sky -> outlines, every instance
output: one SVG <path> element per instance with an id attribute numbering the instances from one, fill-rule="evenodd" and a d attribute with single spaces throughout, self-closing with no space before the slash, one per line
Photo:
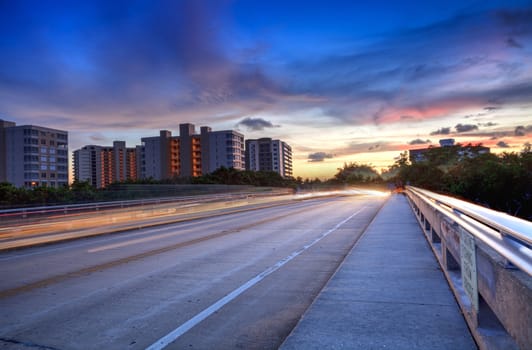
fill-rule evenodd
<path id="1" fill-rule="evenodd" d="M 293 149 L 294 176 L 329 178 L 345 163 L 355 162 L 385 169 L 405 150 L 438 145 L 439 139 L 452 138 L 461 143 L 481 143 L 495 152 L 519 152 L 526 142 L 532 142 L 532 0 L 350 1 L 166 0 L 16 1 L 0 0 L 0 119 L 67 130 L 70 151 L 89 144 L 111 145 L 114 140 L 124 140 L 129 148 L 139 144 L 141 137 L 156 136 L 164 129 L 177 135 L 180 122 L 210 127 L 214 130 L 238 130 L 248 138 L 272 137 L 287 142 Z"/>

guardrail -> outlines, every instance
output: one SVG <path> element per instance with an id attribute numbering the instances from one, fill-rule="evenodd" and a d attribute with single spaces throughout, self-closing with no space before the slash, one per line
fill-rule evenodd
<path id="1" fill-rule="evenodd" d="M 0 210 L 0 223 L 4 223 L 15 221 L 22 221 L 29 222 L 33 220 L 39 220 L 44 217 L 53 216 L 65 216 L 77 213 L 87 213 L 105 210 L 147 206 L 176 203 L 183 204 L 190 202 L 198 203 L 216 200 L 226 200 L 244 198 L 252 196 L 273 196 L 294 193 L 289 189 L 274 189 L 267 191 L 252 191 L 209 194 L 173 197 L 167 197 L 147 199 L 129 200 L 101 202 L 61 205 L 20 208 Z"/>
<path id="2" fill-rule="evenodd" d="M 407 187 L 406 193 L 428 240 L 458 300 L 472 333 L 481 349 L 532 349 L 532 223 L 521 219 L 447 196 L 441 195 L 415 187 Z"/>

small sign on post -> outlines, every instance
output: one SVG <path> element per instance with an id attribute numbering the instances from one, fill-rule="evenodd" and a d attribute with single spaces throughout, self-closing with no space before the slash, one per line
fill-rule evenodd
<path id="1" fill-rule="evenodd" d="M 461 227 L 460 230 L 460 244 L 461 274 L 463 287 L 470 300 L 475 311 L 478 312 L 478 293 L 477 276 L 476 253 L 476 247 L 474 237 Z"/>

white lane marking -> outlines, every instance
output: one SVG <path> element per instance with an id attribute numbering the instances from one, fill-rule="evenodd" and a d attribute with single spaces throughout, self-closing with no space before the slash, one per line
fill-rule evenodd
<path id="1" fill-rule="evenodd" d="M 276 263 L 228 294 L 190 319 L 186 322 L 174 330 L 158 340 L 147 348 L 145 350 L 159 350 L 163 349 L 192 328 L 233 300 L 248 289 L 252 287 L 259 282 L 311 247 L 336 230 L 341 226 L 365 209 L 364 207 L 340 222 L 329 230 L 323 233 L 317 238 L 310 243 L 304 246 Z"/>

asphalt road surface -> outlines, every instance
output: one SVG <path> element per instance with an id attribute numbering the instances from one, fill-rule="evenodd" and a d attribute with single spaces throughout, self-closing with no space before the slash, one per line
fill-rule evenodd
<path id="1" fill-rule="evenodd" d="M 386 198 L 374 196 L 351 196 L 314 199 L 268 208 L 113 234 L 0 253 L 0 349 L 277 349 L 285 339 L 376 214 Z"/>

